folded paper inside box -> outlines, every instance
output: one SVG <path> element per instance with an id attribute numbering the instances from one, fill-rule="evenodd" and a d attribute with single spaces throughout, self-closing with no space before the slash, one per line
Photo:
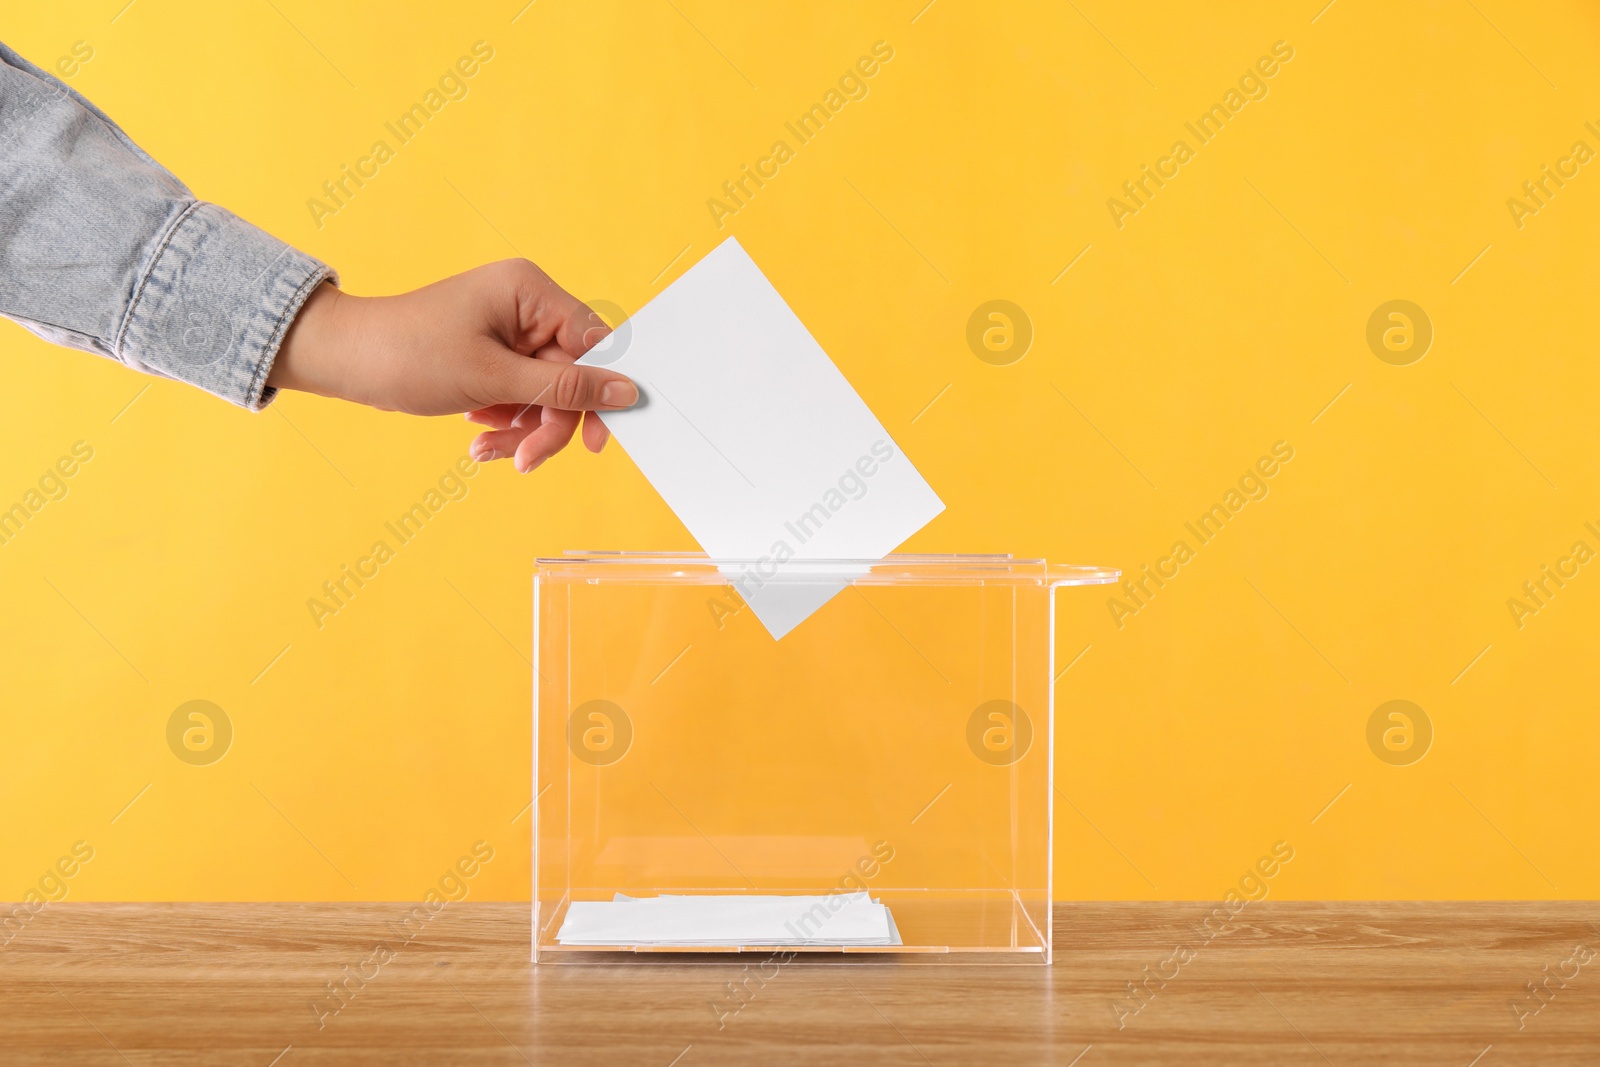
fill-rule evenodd
<path id="1" fill-rule="evenodd" d="M 571 946 L 619 946 L 723 947 L 747 945 L 813 947 L 861 947 L 901 945 L 901 940 L 886 906 L 870 899 L 866 892 L 813 895 L 755 895 L 733 894 L 671 895 L 637 898 L 618 893 L 612 901 L 579 901 L 571 903 L 557 937 L 559 944 Z"/>

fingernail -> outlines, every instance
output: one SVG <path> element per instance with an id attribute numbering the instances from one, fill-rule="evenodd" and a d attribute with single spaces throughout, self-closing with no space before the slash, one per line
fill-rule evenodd
<path id="1" fill-rule="evenodd" d="M 526 474 L 530 474 L 541 466 L 545 461 L 546 457 L 538 460 L 530 465 L 520 473 Z"/>
<path id="2" fill-rule="evenodd" d="M 488 463 L 500 458 L 500 453 L 492 448 L 482 448 L 473 453 L 473 457 L 476 462 L 483 463 Z"/>
<path id="3" fill-rule="evenodd" d="M 603 385 L 600 397 L 602 403 L 607 406 L 619 408 L 631 406 L 637 402 L 639 394 L 635 385 L 629 381 L 615 380 Z"/>

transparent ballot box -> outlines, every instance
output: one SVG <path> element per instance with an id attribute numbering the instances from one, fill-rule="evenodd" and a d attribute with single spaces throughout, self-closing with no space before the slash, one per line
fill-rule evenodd
<path id="1" fill-rule="evenodd" d="M 540 963 L 638 960 L 644 952 L 713 960 L 735 952 L 792 953 L 783 959 L 869 954 L 910 962 L 1049 963 L 1051 956 L 1055 600 L 1061 588 L 1109 583 L 1119 572 L 998 556 L 893 555 L 878 561 L 787 562 L 778 576 L 762 579 L 750 561 L 713 560 L 699 554 L 587 553 L 538 561 L 534 587 L 534 681 L 533 958 Z M 777 641 L 755 613 L 775 599 L 822 605 Z"/>

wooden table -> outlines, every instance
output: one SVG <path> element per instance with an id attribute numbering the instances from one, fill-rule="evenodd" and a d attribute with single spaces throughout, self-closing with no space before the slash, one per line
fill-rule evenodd
<path id="1" fill-rule="evenodd" d="M 526 905 L 451 903 L 391 959 L 375 945 L 400 946 L 394 927 L 406 907 L 392 904 L 49 905 L 0 948 L 0 1062 L 7 1064 L 204 1064 L 277 1065 L 613 1063 L 687 1067 L 718 1063 L 899 1064 L 1365 1064 L 1485 1067 L 1600 1063 L 1600 960 L 1576 946 L 1600 947 L 1600 904 L 1308 904 L 1265 902 L 1248 905 L 1222 935 L 1207 941 L 1198 925 L 1211 905 L 1102 903 L 1057 906 L 1055 967 L 894 966 L 870 963 L 769 965 L 762 981 L 759 957 L 730 964 L 532 965 L 528 962 L 529 920 Z M 1147 980 L 1150 993 L 1136 1001 L 1127 984 Z M 1541 1001 L 1529 994 L 1528 982 L 1548 982 Z M 743 979 L 746 991 L 734 1000 L 727 983 Z M 335 999 L 328 984 L 343 980 L 347 991 Z"/>

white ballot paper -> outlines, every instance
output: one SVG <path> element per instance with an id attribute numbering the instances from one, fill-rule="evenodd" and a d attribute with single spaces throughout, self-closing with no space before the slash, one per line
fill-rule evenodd
<path id="1" fill-rule="evenodd" d="M 943 504 L 900 448 L 736 240 L 729 237 L 579 361 L 623 372 L 639 385 L 642 400 L 636 407 L 599 416 L 710 557 L 743 561 L 723 570 L 775 640 L 783 636 L 845 587 L 865 566 L 820 566 L 805 561 L 875 561 L 888 554 L 943 510 Z"/>
<path id="2" fill-rule="evenodd" d="M 665 895 L 638 898 L 617 894 L 613 901 L 573 901 L 556 938 L 560 944 L 578 946 L 693 946 L 722 947 L 748 945 L 777 946 L 857 947 L 900 945 L 901 941 L 886 906 L 871 900 L 866 892 L 813 895 Z"/>

